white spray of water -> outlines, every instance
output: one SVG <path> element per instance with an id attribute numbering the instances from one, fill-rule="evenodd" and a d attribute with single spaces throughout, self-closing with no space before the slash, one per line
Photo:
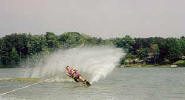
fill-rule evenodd
<path id="1" fill-rule="evenodd" d="M 118 65 L 119 65 L 120 58 L 124 56 L 124 52 L 121 49 L 112 47 L 104 46 L 99 47 L 95 46 L 97 47 L 86 47 L 76 48 L 65 50 L 59 50 L 51 54 L 44 57 L 37 63 L 35 68 L 33 70 L 31 77 L 48 77 L 55 76 L 62 77 L 67 75 L 65 75 L 66 71 L 65 68 L 67 65 L 72 67 L 78 69 L 81 75 L 90 81 L 91 83 L 96 82 L 100 79 L 105 77 Z"/>

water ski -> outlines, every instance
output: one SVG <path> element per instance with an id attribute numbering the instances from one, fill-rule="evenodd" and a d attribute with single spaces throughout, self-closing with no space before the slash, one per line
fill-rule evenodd
<path id="1" fill-rule="evenodd" d="M 91 86 L 90 82 L 86 80 L 85 83 L 87 86 Z"/>
<path id="2" fill-rule="evenodd" d="M 86 81 L 82 83 L 89 87 L 90 86 L 91 86 L 90 82 L 86 80 L 84 80 Z M 75 82 L 79 82 L 79 80 L 78 80 L 75 78 L 74 77 Z"/>
<path id="3" fill-rule="evenodd" d="M 91 86 L 90 82 L 86 80 L 84 80 L 86 81 L 82 83 L 89 87 L 90 86 Z M 76 77 L 74 78 L 73 78 L 75 82 L 79 82 L 79 81 Z"/>

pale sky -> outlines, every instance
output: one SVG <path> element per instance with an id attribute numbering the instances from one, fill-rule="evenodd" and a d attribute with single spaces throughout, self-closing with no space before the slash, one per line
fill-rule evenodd
<path id="1" fill-rule="evenodd" d="M 168 37 L 176 37 L 185 36 L 185 0 L 0 0 L 0 36 L 7 34 L 18 32 L 20 33 L 25 32 L 30 32 L 34 34 L 49 32 L 53 32 L 59 34 L 66 32 L 79 32 L 89 34 L 93 36 L 102 37 L 106 38 L 120 36 L 129 35 L 133 37 L 151 37 L 155 36 Z"/>

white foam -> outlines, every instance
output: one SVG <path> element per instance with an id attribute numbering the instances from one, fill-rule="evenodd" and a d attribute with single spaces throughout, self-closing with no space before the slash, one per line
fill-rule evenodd
<path id="1" fill-rule="evenodd" d="M 65 67 L 68 65 L 79 70 L 81 75 L 87 79 L 92 83 L 92 82 L 96 82 L 100 79 L 106 77 L 119 63 L 120 59 L 124 54 L 122 49 L 106 46 L 103 46 L 99 47 L 95 46 L 97 47 L 86 47 L 76 48 L 65 50 L 59 50 L 51 54 L 44 57 L 37 63 L 36 62 L 36 67 L 32 70 L 31 77 L 51 77 L 55 76 L 59 77 L 64 78 L 66 77 L 65 72 L 66 74 Z"/>

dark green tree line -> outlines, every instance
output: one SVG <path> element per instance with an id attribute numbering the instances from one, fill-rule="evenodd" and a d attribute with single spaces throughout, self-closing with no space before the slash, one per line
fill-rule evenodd
<path id="1" fill-rule="evenodd" d="M 159 64 L 171 64 L 176 63 L 174 62 L 180 63 L 184 62 L 185 56 L 185 39 L 184 37 L 178 38 L 163 38 L 159 37 L 141 38 L 133 38 L 129 36 L 121 37 L 120 38 L 104 39 L 90 36 L 76 32 L 67 32 L 60 35 L 55 35 L 54 33 L 50 32 L 46 32 L 46 34 L 37 35 L 25 34 L 27 33 L 17 34 L 15 33 L 10 35 L 6 35 L 5 37 L 0 38 L 0 64 L 4 66 L 7 65 L 16 65 L 18 64 L 26 58 L 40 53 L 41 52 L 51 52 L 57 49 L 61 48 L 66 49 L 75 47 L 79 46 L 90 45 L 114 45 L 119 48 L 123 48 L 127 54 L 124 58 L 122 58 L 120 63 L 122 64 L 131 63 L 135 63 L 140 62 L 138 63 Z"/>

